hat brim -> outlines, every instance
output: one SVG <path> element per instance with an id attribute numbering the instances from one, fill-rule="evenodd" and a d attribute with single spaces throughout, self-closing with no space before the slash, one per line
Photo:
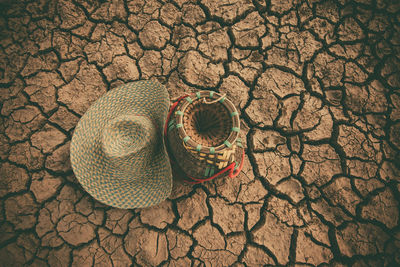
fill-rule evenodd
<path id="1" fill-rule="evenodd" d="M 165 87 L 156 81 L 139 81 L 120 86 L 108 92 L 96 101 L 81 118 L 76 127 L 72 138 L 70 152 L 71 163 L 74 173 L 84 189 L 96 199 L 103 203 L 114 207 L 127 209 L 147 207 L 158 204 L 169 196 L 172 188 L 172 172 L 167 151 L 162 136 L 162 131 L 169 107 L 169 96 Z M 155 124 L 160 139 L 150 159 L 148 164 L 145 170 L 133 171 L 122 176 L 117 167 L 104 153 L 101 146 L 102 131 L 108 122 L 118 116 L 127 113 L 132 113 L 149 117 Z"/>

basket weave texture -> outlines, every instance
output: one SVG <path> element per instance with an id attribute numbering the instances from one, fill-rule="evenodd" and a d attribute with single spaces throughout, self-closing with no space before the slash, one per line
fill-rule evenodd
<path id="1" fill-rule="evenodd" d="M 240 123 L 238 113 L 234 105 L 224 96 L 212 91 L 203 91 L 188 96 L 178 104 L 173 115 L 170 119 L 167 134 L 168 142 L 175 161 L 186 174 L 197 179 L 206 179 L 228 166 L 231 162 L 236 162 L 235 169 L 239 166 L 243 150 L 243 146 L 239 137 Z M 222 177 L 227 176 L 229 172 L 225 172 Z"/>

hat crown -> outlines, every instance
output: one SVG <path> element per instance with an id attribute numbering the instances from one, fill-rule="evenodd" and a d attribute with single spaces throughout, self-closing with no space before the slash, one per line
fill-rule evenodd
<path id="1" fill-rule="evenodd" d="M 140 152 L 145 152 L 146 148 L 149 148 L 156 135 L 156 130 L 152 121 L 145 116 L 128 114 L 129 115 L 120 115 L 108 122 L 103 131 L 102 136 L 102 147 L 105 154 L 111 158 L 125 158 L 139 153 Z"/>

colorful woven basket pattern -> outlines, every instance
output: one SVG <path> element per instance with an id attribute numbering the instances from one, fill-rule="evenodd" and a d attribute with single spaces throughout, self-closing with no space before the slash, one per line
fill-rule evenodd
<path id="1" fill-rule="evenodd" d="M 120 86 L 108 92 L 94 103 L 82 117 L 75 129 L 71 144 L 71 162 L 74 173 L 84 189 L 96 199 L 108 205 L 120 208 L 135 208 L 146 207 L 157 204 L 168 197 L 172 188 L 172 172 L 162 135 L 162 131 L 169 107 L 169 95 L 164 86 L 154 81 L 139 81 Z"/>
<path id="2" fill-rule="evenodd" d="M 199 179 L 206 179 L 226 167 L 232 162 L 236 162 L 237 167 L 241 160 L 243 152 L 243 146 L 239 137 L 240 127 L 238 112 L 232 103 L 223 96 L 217 93 L 210 91 L 202 91 L 187 97 L 178 104 L 173 115 L 170 119 L 167 130 L 168 143 L 175 161 L 187 175 Z M 206 131 L 198 133 L 200 124 L 205 125 Z M 227 172 L 220 176 L 227 176 Z"/>

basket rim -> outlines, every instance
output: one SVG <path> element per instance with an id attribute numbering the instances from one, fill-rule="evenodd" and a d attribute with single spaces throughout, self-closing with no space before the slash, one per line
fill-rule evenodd
<path id="1" fill-rule="evenodd" d="M 212 100 L 220 99 L 218 102 L 222 104 L 228 111 L 230 115 L 232 122 L 232 128 L 230 133 L 228 137 L 222 144 L 215 147 L 205 146 L 198 143 L 192 140 L 188 135 L 183 127 L 177 128 L 180 139 L 184 141 L 186 145 L 191 147 L 195 149 L 201 153 L 205 153 L 207 154 L 211 153 L 210 149 L 214 148 L 214 151 L 217 152 L 223 150 L 228 147 L 229 148 L 235 144 L 235 142 L 239 136 L 240 126 L 240 122 L 239 115 L 236 108 L 231 101 L 224 96 L 219 93 L 212 91 L 199 91 L 199 92 L 190 94 L 182 100 L 182 105 L 178 106 L 175 112 L 175 119 L 177 124 L 183 124 L 183 117 L 188 106 L 192 104 L 194 98 L 195 99 L 208 98 Z M 232 130 L 236 128 L 236 131 Z"/>

